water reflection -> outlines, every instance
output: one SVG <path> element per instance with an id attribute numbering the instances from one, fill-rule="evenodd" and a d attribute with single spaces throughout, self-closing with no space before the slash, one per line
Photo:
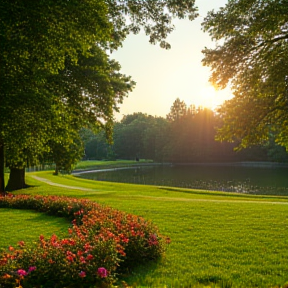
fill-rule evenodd
<path id="1" fill-rule="evenodd" d="M 288 196 L 288 167 L 248 167 L 226 166 L 167 166 L 160 166 L 153 166 L 129 167 L 118 169 L 107 169 L 103 171 L 97 171 L 77 175 L 79 177 L 101 181 L 108 181 L 126 183 L 145 184 L 161 186 L 167 186 L 189 188 L 243 193 L 256 194 L 277 195 Z"/>

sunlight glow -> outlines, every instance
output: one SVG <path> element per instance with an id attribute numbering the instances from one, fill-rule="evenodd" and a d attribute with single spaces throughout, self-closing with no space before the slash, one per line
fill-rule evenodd
<path id="1" fill-rule="evenodd" d="M 201 98 L 199 99 L 200 105 L 206 108 L 213 109 L 218 105 L 217 100 L 217 91 L 211 86 L 210 86 L 203 88 L 200 92 L 200 96 Z"/>

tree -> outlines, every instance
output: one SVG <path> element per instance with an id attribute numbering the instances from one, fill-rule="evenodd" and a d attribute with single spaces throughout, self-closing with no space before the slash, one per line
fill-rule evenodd
<path id="1" fill-rule="evenodd" d="M 4 178 L 5 180 L 4 175 L 4 168 L 5 164 L 4 153 L 4 144 L 3 146 L 0 142 L 0 194 L 5 194 L 4 191 L 5 187 Z"/>
<path id="2" fill-rule="evenodd" d="M 168 113 L 166 117 L 169 122 L 172 122 L 177 121 L 184 117 L 187 113 L 187 106 L 185 102 L 180 100 L 178 97 L 173 103 L 173 105 L 171 106 L 169 114 Z"/>
<path id="3" fill-rule="evenodd" d="M 278 143 L 288 148 L 288 24 L 287 20 L 288 10 L 288 0 L 282 0 L 231 0 L 217 12 L 210 11 L 202 24 L 204 31 L 208 31 L 213 40 L 219 41 L 214 49 L 205 48 L 203 51 L 204 55 L 203 64 L 211 67 L 212 73 L 210 80 L 214 85 L 224 89 L 230 82 L 235 98 L 225 102 L 219 110 L 224 125 L 218 131 L 218 139 L 232 141 L 241 140 L 240 148 L 267 141 L 269 133 L 273 132 Z"/>
<path id="4" fill-rule="evenodd" d="M 9 1 L 3 0 L 0 5 L 1 13 L 1 27 L 0 36 L 1 48 L 0 59 L 1 63 L 0 84 L 0 95 L 1 99 L 0 114 L 0 134 L 1 144 L 5 148 L 0 150 L 2 160 L 4 151 L 8 152 L 5 158 L 9 164 L 12 174 L 19 169 L 23 171 L 19 174 L 19 188 L 25 186 L 23 180 L 25 158 L 36 158 L 41 149 L 47 141 L 45 125 L 40 125 L 47 120 L 46 115 L 55 99 L 51 94 L 47 93 L 46 87 L 47 77 L 57 73 L 64 68 L 67 56 L 76 64 L 78 53 L 87 54 L 87 49 L 95 42 L 109 41 L 112 26 L 107 17 L 108 9 L 104 1 L 36 1 L 21 1 L 15 0 Z M 15 180 L 9 183 L 15 182 L 17 178 L 11 177 Z M 27 156 L 27 151 L 32 152 Z"/>
<path id="5" fill-rule="evenodd" d="M 69 135 L 60 142 L 49 141 L 50 153 L 50 158 L 55 165 L 56 165 L 54 175 L 58 175 L 59 171 L 63 170 L 67 172 L 71 172 L 73 170 L 74 166 L 84 155 L 83 144 L 78 133 L 72 133 L 70 131 Z"/>
<path id="6" fill-rule="evenodd" d="M 25 187 L 24 176 L 19 177 L 19 182 L 16 181 L 18 175 L 25 175 L 25 166 L 36 165 L 44 152 L 47 158 L 47 151 L 57 165 L 57 169 L 64 169 L 69 171 L 71 166 L 75 160 L 79 158 L 82 153 L 80 147 L 79 141 L 74 141 L 81 127 L 85 126 L 88 122 L 95 127 L 105 128 L 108 133 L 111 126 L 111 120 L 113 117 L 113 109 L 131 89 L 134 83 L 130 78 L 119 73 L 120 67 L 116 61 L 107 60 L 106 54 L 100 49 L 96 47 L 90 49 L 88 56 L 79 56 L 78 64 L 74 64 L 67 56 L 65 63 L 65 68 L 57 74 L 49 76 L 47 83 L 43 87 L 43 92 L 46 88 L 46 94 L 52 96 L 45 102 L 48 102 L 45 112 L 37 103 L 33 106 L 24 102 L 20 108 L 12 112 L 19 114 L 18 118 L 14 114 L 8 121 L 9 124 L 3 133 L 6 135 L 7 157 L 6 162 L 11 171 L 11 179 L 8 183 L 7 190 L 13 190 Z M 21 118 L 21 122 L 18 126 L 12 121 L 19 121 Z M 20 132 L 27 131 L 24 135 Z M 40 102 L 43 106 L 44 101 Z M 21 173 L 17 170 L 23 170 Z"/>
<path id="7" fill-rule="evenodd" d="M 63 0 L 41 0 L 37 1 L 3 0 L 0 5 L 1 13 L 1 29 L 0 33 L 1 51 L 0 95 L 1 99 L 0 114 L 0 161 L 3 157 L 4 151 L 9 151 L 13 148 L 18 154 L 10 156 L 14 158 L 19 157 L 20 161 L 11 161 L 9 157 L 5 157 L 8 162 L 12 162 L 16 165 L 15 169 L 24 169 L 23 161 L 27 152 L 28 143 L 33 143 L 34 150 L 43 153 L 46 148 L 47 137 L 52 134 L 46 133 L 47 128 L 39 129 L 39 136 L 32 137 L 37 122 L 36 115 L 42 119 L 46 119 L 46 111 L 50 111 L 50 107 L 58 103 L 65 103 L 68 109 L 72 109 L 75 117 L 83 117 L 88 124 L 105 127 L 108 137 L 111 137 L 113 110 L 117 110 L 117 105 L 127 93 L 127 77 L 118 72 L 120 68 L 119 64 L 109 58 L 107 50 L 113 51 L 120 46 L 129 33 L 139 33 L 141 26 L 149 37 L 152 44 L 160 43 L 161 47 L 168 49 L 170 45 L 164 40 L 173 29 L 171 22 L 172 17 L 184 18 L 188 16 L 191 21 L 196 15 L 194 4 L 194 0 L 162 1 L 154 1 L 78 0 L 67 1 Z M 30 124 L 15 138 L 11 132 L 22 125 L 17 117 L 11 118 L 11 111 L 25 112 L 28 118 L 24 121 Z M 106 74 L 110 71 L 118 71 L 112 75 L 113 81 L 107 86 L 111 75 Z M 36 103 L 38 108 L 36 112 L 29 108 Z M 37 153 L 32 152 L 29 157 L 37 158 Z M 88 75 L 83 65 L 88 62 Z M 83 85 L 79 88 L 80 80 L 85 80 Z M 3 174 L 0 169 L 1 184 L 3 179 Z M 93 101 L 89 101 L 92 94 L 94 96 Z M 19 136 L 27 134 L 23 139 Z"/>

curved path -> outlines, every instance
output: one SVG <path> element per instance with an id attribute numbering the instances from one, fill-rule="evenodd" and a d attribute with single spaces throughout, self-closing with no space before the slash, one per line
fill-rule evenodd
<path id="1" fill-rule="evenodd" d="M 65 185 L 53 182 L 47 179 L 39 177 L 35 175 L 31 175 L 29 176 L 36 180 L 40 181 L 53 186 L 56 186 L 64 188 L 79 190 L 86 191 L 95 191 L 95 190 L 88 188 L 79 187 L 75 186 Z"/>

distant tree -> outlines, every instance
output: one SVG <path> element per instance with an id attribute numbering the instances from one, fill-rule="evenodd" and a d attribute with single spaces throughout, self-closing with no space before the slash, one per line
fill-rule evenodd
<path id="1" fill-rule="evenodd" d="M 93 139 L 94 139 L 96 135 L 94 131 L 92 129 L 85 127 L 81 127 L 80 131 L 79 129 L 79 134 L 82 142 L 84 145 L 84 146 L 88 143 Z"/>
<path id="2" fill-rule="evenodd" d="M 54 141 L 49 142 L 50 152 L 52 162 L 55 163 L 55 170 L 54 175 L 58 175 L 60 170 L 70 173 L 73 169 L 75 165 L 84 155 L 84 151 L 83 144 L 78 134 L 73 135 L 69 134 L 69 137 L 65 138 L 60 142 L 52 142 Z"/>
<path id="3" fill-rule="evenodd" d="M 91 141 L 86 142 L 85 145 L 85 158 L 88 159 L 95 159 L 100 160 L 109 158 L 108 157 L 109 145 L 106 138 L 104 131 L 102 131 L 98 133 L 94 135 L 95 136 L 89 140 Z"/>
<path id="4" fill-rule="evenodd" d="M 115 152 L 118 158 L 125 159 L 136 159 L 136 157 L 144 157 L 144 144 L 143 140 L 144 138 L 145 132 L 149 124 L 148 118 L 150 117 L 142 113 L 134 113 L 133 115 L 129 115 L 122 118 L 121 125 L 118 125 L 117 130 L 115 128 L 114 142 L 114 146 Z"/>
<path id="5" fill-rule="evenodd" d="M 53 117 L 52 120 L 50 133 L 49 139 L 45 145 L 49 147 L 49 152 L 42 154 L 43 160 L 47 161 L 51 163 L 55 163 L 55 171 L 54 175 L 58 175 L 59 171 L 65 171 L 69 173 L 73 170 L 74 166 L 84 155 L 84 147 L 79 131 L 79 127 L 82 123 L 80 120 L 78 123 L 74 121 L 73 117 L 69 117 L 68 111 L 62 110 L 57 110 L 58 117 Z"/>
<path id="6" fill-rule="evenodd" d="M 144 151 L 143 155 L 144 155 L 146 159 L 151 159 L 155 161 L 160 161 L 160 162 L 164 161 L 165 155 L 165 153 L 164 148 L 167 143 L 168 139 L 168 130 L 169 124 L 167 120 L 161 117 L 151 117 L 144 134 L 143 139 L 144 143 L 143 144 Z"/>
<path id="7" fill-rule="evenodd" d="M 187 114 L 187 106 L 184 101 L 181 101 L 178 97 L 173 103 L 173 105 L 171 106 L 169 114 L 168 113 L 166 117 L 169 122 L 177 121 Z"/>
<path id="8" fill-rule="evenodd" d="M 216 48 L 212 49 L 205 48 L 203 51 L 204 55 L 203 64 L 211 67 L 212 73 L 210 80 L 214 85 L 223 88 L 230 82 L 235 98 L 225 102 L 219 110 L 220 116 L 223 121 L 223 126 L 219 129 L 217 139 L 222 140 L 235 141 L 240 140 L 240 148 L 263 143 L 268 139 L 271 132 L 276 136 L 276 142 L 288 148 L 288 28 L 287 24 L 288 6 L 287 0 L 264 1 L 260 0 L 231 0 L 217 12 L 210 11 L 202 24 L 204 28 L 217 43 Z"/>

